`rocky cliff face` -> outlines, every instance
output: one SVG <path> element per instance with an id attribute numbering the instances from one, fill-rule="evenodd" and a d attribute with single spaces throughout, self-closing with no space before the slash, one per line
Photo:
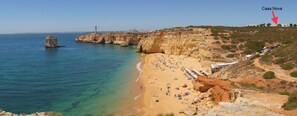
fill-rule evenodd
<path id="1" fill-rule="evenodd" d="M 211 91 L 213 100 L 217 105 L 220 102 L 226 102 L 231 100 L 231 92 L 233 88 L 229 82 L 221 80 L 215 79 L 210 79 L 206 77 L 202 76 L 201 76 L 193 81 L 194 89 L 195 90 L 200 92 L 204 92 Z"/>
<path id="2" fill-rule="evenodd" d="M 258 116 L 285 116 L 282 114 L 291 115 L 296 114 L 295 111 L 284 111 L 280 109 L 284 103 L 288 100 L 288 96 L 272 93 L 268 93 L 252 90 L 237 89 L 233 89 L 231 93 L 236 93 L 236 95 L 232 95 L 232 96 L 236 96 L 234 100 L 230 101 L 233 103 L 227 102 L 221 102 L 206 113 L 205 116 L 225 115 L 229 115 L 231 114 L 236 115 L 236 114 L 240 115 L 251 116 L 257 115 Z"/>
<path id="3" fill-rule="evenodd" d="M 202 27 L 175 27 L 177 28 L 172 28 L 160 30 L 155 31 L 147 33 L 134 33 L 116 32 L 100 34 L 92 33 L 84 35 L 78 36 L 75 40 L 78 42 L 85 42 L 103 44 L 114 44 L 123 45 L 123 46 L 127 44 L 132 45 L 136 45 L 138 44 L 137 48 L 137 52 L 144 53 L 164 53 L 170 55 L 183 55 L 196 58 L 203 60 L 209 60 L 221 62 L 233 61 L 235 60 L 227 57 L 227 50 L 222 49 L 220 45 L 215 44 L 215 41 L 210 28 Z"/>
<path id="4" fill-rule="evenodd" d="M 57 38 L 56 38 L 52 36 L 48 35 L 45 40 L 45 47 L 48 48 L 55 48 L 60 47 L 58 43 L 58 42 Z"/>
<path id="5" fill-rule="evenodd" d="M 147 37 L 139 42 L 137 49 L 138 52 L 145 53 L 163 53 L 173 55 L 185 55 L 191 57 L 202 59 L 209 59 L 207 60 L 213 59 L 216 57 L 220 58 L 221 57 L 221 52 L 217 52 L 217 51 L 213 46 L 213 38 L 211 35 L 211 30 L 206 28 L 192 27 L 182 27 L 178 28 L 173 28 L 161 30 L 159 30 L 149 33 Z"/>
<path id="6" fill-rule="evenodd" d="M 117 32 L 113 32 L 111 33 L 106 33 L 100 34 L 92 33 L 84 35 L 78 36 L 75 40 L 78 42 L 97 43 L 100 44 L 114 44 L 126 46 L 127 44 L 132 45 L 137 45 L 140 40 L 146 37 L 146 33 L 133 33 Z"/>

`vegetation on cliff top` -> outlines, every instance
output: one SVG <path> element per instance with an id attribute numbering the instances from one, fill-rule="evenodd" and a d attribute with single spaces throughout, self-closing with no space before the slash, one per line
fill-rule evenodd
<path id="1" fill-rule="evenodd" d="M 289 95 L 292 93 L 285 91 L 283 92 L 279 92 L 279 94 L 284 95 L 290 96 Z"/>
<path id="2" fill-rule="evenodd" d="M 297 108 L 297 92 L 293 92 L 295 93 L 291 93 L 289 94 L 289 98 L 288 101 L 281 107 L 284 108 L 286 110 L 292 110 Z"/>
<path id="3" fill-rule="evenodd" d="M 290 73 L 291 78 L 292 77 L 295 77 L 296 79 L 297 75 L 297 71 L 294 71 Z"/>
<path id="4" fill-rule="evenodd" d="M 296 37 L 297 39 L 297 28 L 290 28 L 272 27 L 268 28 L 258 27 L 209 27 L 212 31 L 212 35 L 221 37 L 225 34 L 223 33 L 229 33 L 230 35 L 230 37 L 234 43 L 249 42 L 253 41 L 254 42 L 269 42 L 267 43 L 279 42 L 284 44 L 288 44 L 293 42 Z"/>
<path id="5" fill-rule="evenodd" d="M 263 75 L 264 80 L 265 79 L 271 79 L 275 78 L 275 73 L 271 71 L 269 71 L 267 72 Z"/>
<path id="6" fill-rule="evenodd" d="M 212 32 L 212 36 L 216 37 L 216 40 L 220 39 L 223 41 L 231 41 L 226 45 L 221 45 L 221 48 L 230 52 L 232 52 L 235 50 L 233 46 L 238 46 L 238 51 L 244 56 L 248 54 L 259 52 L 265 45 L 265 43 L 278 43 L 282 44 L 282 46 L 264 55 L 261 59 L 262 62 L 270 63 L 274 63 L 281 66 L 285 70 L 291 70 L 297 66 L 297 32 L 297 28 L 293 27 L 232 27 L 214 26 L 216 27 L 208 26 L 202 28 L 210 28 Z"/>
<path id="7" fill-rule="evenodd" d="M 269 63 L 274 62 L 276 64 L 280 65 L 282 69 L 287 70 L 291 70 L 295 67 L 297 66 L 297 41 L 287 44 L 284 45 L 280 47 L 275 50 L 272 51 L 267 54 L 264 55 L 261 60 Z"/>

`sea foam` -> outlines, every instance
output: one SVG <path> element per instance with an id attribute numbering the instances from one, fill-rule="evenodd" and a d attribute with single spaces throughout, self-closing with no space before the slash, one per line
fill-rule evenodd
<path id="1" fill-rule="evenodd" d="M 141 68 L 141 66 L 142 62 L 137 63 L 136 69 L 137 67 L 137 69 L 140 73 L 137 79 L 135 80 L 138 81 L 143 71 Z"/>

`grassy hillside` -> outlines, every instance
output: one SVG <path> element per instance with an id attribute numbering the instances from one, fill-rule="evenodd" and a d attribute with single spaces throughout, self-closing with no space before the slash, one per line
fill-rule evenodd
<path id="1" fill-rule="evenodd" d="M 297 41 L 294 41 L 294 42 L 284 45 L 270 52 L 262 57 L 261 60 L 270 63 L 272 63 L 280 65 L 283 69 L 287 70 L 291 70 L 292 68 L 297 66 Z"/>
<path id="2" fill-rule="evenodd" d="M 223 43 L 220 47 L 230 52 L 239 51 L 242 56 L 260 51 L 264 47 L 265 43 L 273 43 L 277 42 L 282 44 L 282 46 L 270 52 L 261 58 L 261 61 L 278 64 L 284 69 L 289 70 L 297 66 L 297 28 L 291 27 L 204 27 L 212 29 L 212 35 L 218 41 L 214 43 Z"/>
<path id="3" fill-rule="evenodd" d="M 236 45 L 237 44 L 243 43 L 245 45 L 241 47 L 240 47 L 245 53 L 249 53 L 254 52 L 259 50 L 263 47 L 265 42 L 269 43 L 278 42 L 282 43 L 283 44 L 290 44 L 294 42 L 297 38 L 297 28 L 291 28 L 271 27 L 221 27 L 208 27 L 212 29 L 213 36 L 214 36 L 227 40 L 231 41 L 231 43 Z M 231 34 L 228 37 L 227 34 Z"/>
<path id="4" fill-rule="evenodd" d="M 234 53 L 241 54 L 237 56 L 243 57 L 248 54 L 259 52 L 265 45 L 267 43 L 280 43 L 282 46 L 272 49 L 274 50 L 268 52 L 263 56 L 258 55 L 250 60 L 243 61 L 237 64 L 231 66 L 220 72 L 218 77 L 227 76 L 229 80 L 234 82 L 234 85 L 240 85 L 239 88 L 251 89 L 259 91 L 268 92 L 280 92 L 280 94 L 284 94 L 289 95 L 289 101 L 281 107 L 287 110 L 297 109 L 296 100 L 296 92 L 297 92 L 296 88 L 297 82 L 286 81 L 292 79 L 289 77 L 297 78 L 297 73 L 296 69 L 297 65 L 297 28 L 291 27 L 283 28 L 285 27 L 204 27 L 211 29 L 215 40 L 214 44 L 220 45 L 222 49 L 229 51 L 229 53 Z M 278 65 L 283 69 L 276 68 L 272 68 L 275 70 L 269 71 L 270 68 L 258 66 L 263 63 L 268 64 L 274 64 Z M 281 76 L 289 78 L 278 78 Z M 276 66 L 274 65 L 265 65 L 268 66 Z M 266 68 L 269 70 L 263 70 Z M 260 59 L 260 62 L 257 61 Z M 285 73 L 278 73 L 283 72 Z"/>

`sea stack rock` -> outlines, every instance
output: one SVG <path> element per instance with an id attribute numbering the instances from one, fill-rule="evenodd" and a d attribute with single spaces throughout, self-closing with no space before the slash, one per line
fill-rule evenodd
<path id="1" fill-rule="evenodd" d="M 48 35 L 45 40 L 45 48 L 55 48 L 60 47 L 58 43 L 57 38 L 54 37 L 50 35 Z"/>

